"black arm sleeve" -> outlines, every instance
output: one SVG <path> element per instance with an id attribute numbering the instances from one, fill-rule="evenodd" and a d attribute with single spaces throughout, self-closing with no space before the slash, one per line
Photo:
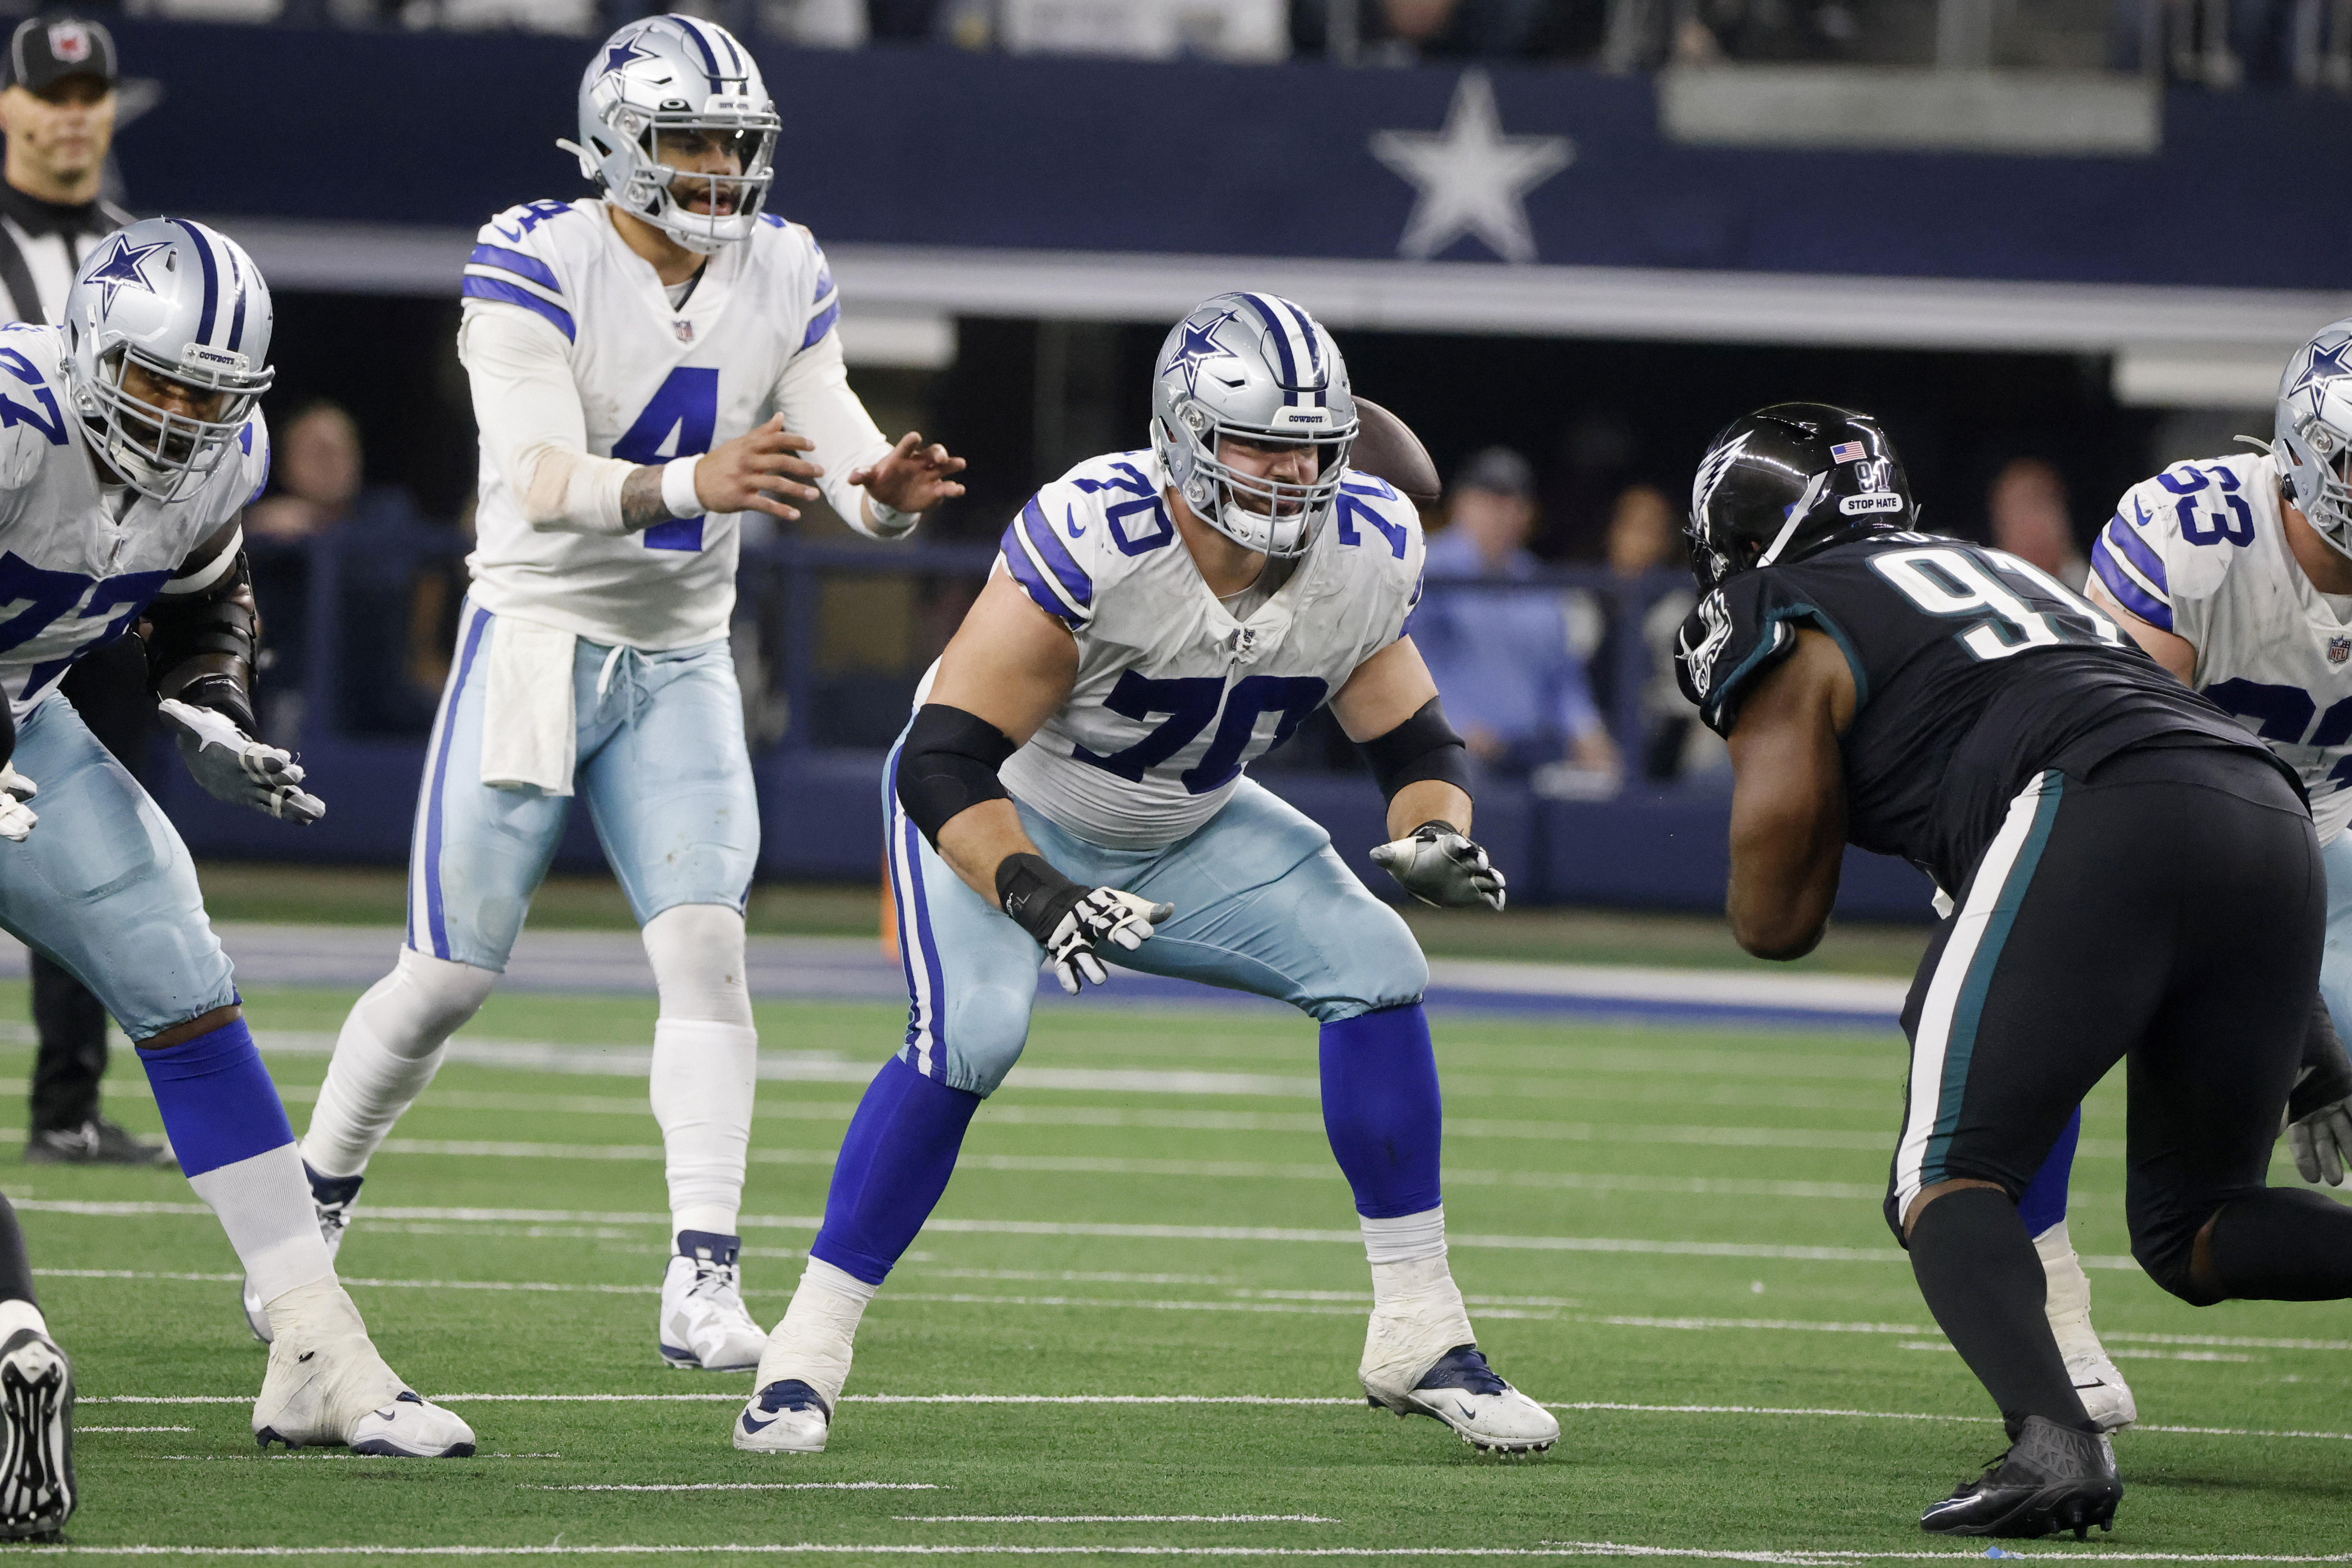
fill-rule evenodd
<path id="1" fill-rule="evenodd" d="M 1404 786 L 1426 779 L 1444 780 L 1470 793 L 1471 784 L 1465 743 L 1444 718 L 1440 697 L 1433 697 L 1412 716 L 1382 736 L 1360 743 L 1385 798 L 1391 800 Z"/>
<path id="2" fill-rule="evenodd" d="M 250 696 L 261 626 L 245 555 L 240 551 L 232 570 L 212 587 L 195 593 L 160 595 L 146 611 L 145 640 L 150 676 L 158 698 L 173 698 L 221 712 L 251 736 L 258 731 Z"/>
<path id="3" fill-rule="evenodd" d="M 1018 747 L 1011 738 L 983 719 L 955 706 L 932 703 L 919 708 L 899 758 L 895 782 L 897 796 L 910 819 L 936 850 L 940 830 L 957 814 L 982 801 L 1010 798 L 998 778 L 998 770 Z"/>

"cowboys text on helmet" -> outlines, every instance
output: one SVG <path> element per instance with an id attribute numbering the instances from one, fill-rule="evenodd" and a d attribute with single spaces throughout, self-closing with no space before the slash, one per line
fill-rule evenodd
<path id="1" fill-rule="evenodd" d="M 1170 482 L 1194 515 L 1249 549 L 1280 558 L 1302 554 L 1333 509 L 1359 422 L 1342 357 L 1330 334 L 1300 306 L 1276 296 L 1236 291 L 1201 304 L 1171 331 L 1154 364 L 1151 444 Z M 1305 450 L 1312 458 L 1311 477 L 1295 481 L 1242 472 L 1221 449 L 1230 442 Z"/>
<path id="2" fill-rule="evenodd" d="M 139 492 L 167 502 L 191 492 L 238 441 L 255 401 L 272 382 L 268 357 L 274 318 L 268 287 L 243 247 L 205 225 L 184 219 L 152 217 L 120 230 L 89 254 L 68 292 L 64 310 L 67 379 L 76 416 L 106 464 Z"/>
<path id="3" fill-rule="evenodd" d="M 759 220 L 773 178 L 772 159 L 780 120 L 751 55 L 726 29 L 706 20 L 675 15 L 651 17 L 622 27 L 602 46 L 583 73 L 578 94 L 579 142 L 558 142 L 578 156 L 583 175 L 602 186 L 614 204 L 667 234 L 688 249 L 709 255 L 751 235 Z"/>

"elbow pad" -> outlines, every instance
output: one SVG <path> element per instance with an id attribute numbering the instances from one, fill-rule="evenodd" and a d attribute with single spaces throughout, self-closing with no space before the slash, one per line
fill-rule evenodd
<path id="1" fill-rule="evenodd" d="M 258 731 L 250 696 L 261 626 L 245 554 L 239 551 L 232 570 L 211 587 L 194 593 L 159 596 L 145 613 L 145 643 L 151 682 L 158 698 L 173 698 L 223 713 L 250 735 Z"/>
<path id="2" fill-rule="evenodd" d="M 1427 779 L 1443 780 L 1471 793 L 1471 779 L 1465 743 L 1448 723 L 1443 712 L 1441 699 L 1433 697 L 1412 716 L 1382 736 L 1360 743 L 1385 798 L 1391 800 L 1405 785 Z"/>
<path id="3" fill-rule="evenodd" d="M 1011 798 L 997 776 L 1002 764 L 1019 748 L 1011 738 L 979 716 L 951 706 L 931 703 L 919 708 L 899 757 L 894 786 L 902 809 L 936 850 L 940 829 L 960 812 L 986 800 Z"/>

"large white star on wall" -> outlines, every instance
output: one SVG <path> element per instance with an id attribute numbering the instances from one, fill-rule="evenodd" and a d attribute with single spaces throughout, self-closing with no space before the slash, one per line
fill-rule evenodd
<path id="1" fill-rule="evenodd" d="M 1440 132 L 1379 130 L 1370 139 L 1370 151 L 1385 166 L 1417 187 L 1418 196 L 1397 250 L 1408 259 L 1428 259 L 1465 235 L 1474 235 L 1507 263 L 1533 263 L 1538 254 L 1525 209 L 1525 193 L 1569 165 L 1576 155 L 1573 140 L 1564 136 L 1506 136 L 1502 131 L 1491 81 L 1482 69 L 1464 71 Z"/>

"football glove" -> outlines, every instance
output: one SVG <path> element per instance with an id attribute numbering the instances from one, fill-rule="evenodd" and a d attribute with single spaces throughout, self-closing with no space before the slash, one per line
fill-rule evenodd
<path id="1" fill-rule="evenodd" d="M 1006 857 L 998 869 L 996 879 L 1001 906 L 1045 948 L 1046 963 L 1067 995 L 1078 995 L 1082 981 L 1102 986 L 1109 977 L 1097 953 L 1109 944 L 1132 952 L 1174 915 L 1172 904 L 1154 903 L 1110 886 L 1088 889 L 1060 873 L 1039 855 L 1024 853 Z"/>
<path id="2" fill-rule="evenodd" d="M 1433 820 L 1415 830 L 1412 835 L 1374 847 L 1370 852 L 1372 860 L 1390 873 L 1405 890 L 1423 902 L 1439 907 L 1465 907 L 1482 903 L 1497 912 L 1505 908 L 1506 876 L 1491 864 L 1483 848 L 1446 822 Z"/>
<path id="3" fill-rule="evenodd" d="M 38 818 L 25 803 L 37 792 L 34 781 L 18 772 L 9 764 L 0 763 L 0 837 L 16 842 L 24 842 Z"/>
<path id="4" fill-rule="evenodd" d="M 2352 1064 L 2324 1003 L 2315 1006 L 2306 1038 L 2302 1066 L 2287 1106 L 2285 1135 L 2299 1175 L 2308 1183 L 2343 1186 L 2347 1166 L 2352 1166 Z"/>
<path id="5" fill-rule="evenodd" d="M 323 818 L 326 807 L 320 799 L 299 789 L 305 774 L 289 752 L 253 740 L 226 714 L 167 698 L 159 705 L 159 711 L 176 731 L 177 745 L 194 779 L 215 798 L 305 825 Z"/>

